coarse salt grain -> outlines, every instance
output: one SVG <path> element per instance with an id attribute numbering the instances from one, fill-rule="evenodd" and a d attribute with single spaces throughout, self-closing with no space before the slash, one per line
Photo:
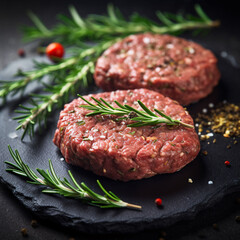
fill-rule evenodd
<path id="1" fill-rule="evenodd" d="M 211 185 L 213 184 L 213 181 L 209 180 L 211 181 L 208 181 L 208 184 Z"/>
<path id="2" fill-rule="evenodd" d="M 203 109 L 202 110 L 203 113 L 207 113 L 207 109 L 205 108 Z"/>
<path id="3" fill-rule="evenodd" d="M 64 161 L 64 160 L 63 156 L 61 159 L 60 157 L 60 161 Z"/>
<path id="4" fill-rule="evenodd" d="M 12 139 L 14 139 L 18 137 L 19 136 L 15 133 L 17 132 L 12 132 L 8 134 L 8 137 Z"/>
<path id="5" fill-rule="evenodd" d="M 225 58 L 229 55 L 228 54 L 226 51 L 222 51 L 221 53 L 221 57 Z"/>
<path id="6" fill-rule="evenodd" d="M 194 54 L 195 53 L 195 49 L 191 47 L 190 46 L 188 50 L 190 54 Z"/>
<path id="7" fill-rule="evenodd" d="M 214 134 L 210 132 L 211 133 L 207 133 L 207 134 L 209 137 L 213 137 L 214 135 Z"/>
<path id="8" fill-rule="evenodd" d="M 214 107 L 214 104 L 213 103 L 209 103 L 209 107 L 212 108 Z"/>

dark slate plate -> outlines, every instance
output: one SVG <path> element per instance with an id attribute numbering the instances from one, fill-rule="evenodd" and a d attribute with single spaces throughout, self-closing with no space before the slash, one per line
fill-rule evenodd
<path id="1" fill-rule="evenodd" d="M 6 105 L 1 107 L 0 121 L 1 125 L 0 144 L 1 148 L 0 175 L 0 180 L 8 186 L 16 197 L 28 208 L 41 217 L 50 219 L 57 224 L 80 231 L 93 233 L 122 232 L 136 232 L 141 230 L 152 229 L 169 226 L 182 220 L 193 220 L 198 213 L 209 208 L 219 202 L 224 196 L 240 190 L 240 177 L 239 144 L 233 144 L 233 139 L 228 139 L 216 134 L 210 141 L 210 145 L 206 142 L 201 143 L 202 150 L 207 150 L 207 156 L 200 153 L 195 160 L 180 171 L 173 174 L 165 174 L 142 180 L 125 183 L 96 176 L 90 172 L 71 166 L 60 160 L 62 156 L 52 141 L 59 113 L 58 111 L 50 118 L 48 127 L 41 135 L 37 134 L 31 142 L 27 137 L 22 143 L 20 139 L 21 132 L 17 132 L 18 137 L 12 138 L 9 134 L 15 133 L 17 122 L 10 120 L 15 115 L 14 110 L 19 103 L 15 95 Z M 106 188 L 112 191 L 125 201 L 143 206 L 141 211 L 125 209 L 110 209 L 106 210 L 86 205 L 75 199 L 68 199 L 58 196 L 42 194 L 40 187 L 28 184 L 21 177 L 5 172 L 5 160 L 12 161 L 7 148 L 8 143 L 14 149 L 18 149 L 24 161 L 33 169 L 39 168 L 48 169 L 48 158 L 52 159 L 54 167 L 59 176 L 66 176 L 69 168 L 79 182 L 83 181 L 94 190 L 99 191 L 95 180 L 99 179 Z M 240 74 L 239 61 L 239 55 L 230 53 L 221 49 L 219 44 L 215 44 L 214 38 L 219 36 L 211 35 L 197 39 L 203 45 L 213 50 L 219 59 L 219 65 L 222 75 L 221 82 L 211 95 L 197 103 L 191 105 L 188 109 L 193 116 L 204 108 L 211 102 L 215 104 L 223 100 L 227 100 L 236 103 L 240 102 L 240 96 L 239 92 L 240 84 L 239 80 Z M 31 68 L 31 59 L 24 59 L 15 62 L 0 73 L 0 79 L 11 79 L 18 68 Z M 163 207 L 158 209 L 153 200 L 158 197 L 163 199 Z M 232 163 L 230 168 L 224 165 L 224 160 L 228 160 Z M 193 180 L 192 184 L 188 183 L 189 177 Z M 212 143 L 213 138 L 217 139 L 217 143 Z M 88 92 L 98 91 L 92 88 Z M 42 57 L 36 60 L 47 60 Z M 226 147 L 231 144 L 231 149 Z M 214 184 L 208 184 L 210 180 Z"/>

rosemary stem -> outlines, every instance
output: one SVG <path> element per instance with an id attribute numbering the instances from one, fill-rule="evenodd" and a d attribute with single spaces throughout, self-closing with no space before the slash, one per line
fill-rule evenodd
<path id="1" fill-rule="evenodd" d="M 190 124 L 185 123 L 179 120 L 176 120 L 176 122 L 186 127 L 190 128 L 194 128 L 194 126 Z"/>
<path id="2" fill-rule="evenodd" d="M 126 206 L 129 208 L 138 209 L 142 209 L 142 206 L 128 203 L 126 203 Z"/>
<path id="3" fill-rule="evenodd" d="M 66 68 L 71 65 L 76 63 L 78 59 L 77 57 L 72 57 L 58 64 L 52 65 L 49 66 L 37 72 L 34 71 L 32 74 L 31 71 L 28 75 L 28 79 L 29 78 L 32 80 L 43 76 L 55 71 L 58 71 Z"/>
<path id="4" fill-rule="evenodd" d="M 16 81 L 10 82 L 5 85 L 6 87 L 0 90 L 0 99 L 1 97 L 5 97 L 11 92 L 16 91 L 22 88 L 22 89 L 26 87 L 31 81 L 35 80 L 51 73 L 51 72 L 58 71 L 59 71 L 68 67 L 74 64 L 78 61 L 79 57 L 73 57 L 66 60 L 61 63 L 54 65 L 50 65 L 46 67 L 39 70 L 36 70 L 24 73 L 27 76 L 22 79 Z"/>
<path id="5" fill-rule="evenodd" d="M 176 32 L 180 30 L 189 30 L 199 28 L 204 29 L 202 28 L 207 28 L 216 27 L 220 25 L 220 21 L 211 21 L 202 23 L 191 22 L 175 24 L 170 26 L 166 26 L 162 27 L 152 26 L 151 31 L 158 34 L 162 34 Z"/>
<path id="6" fill-rule="evenodd" d="M 14 81 L 11 85 L 7 84 L 6 83 L 6 87 L 0 90 L 0 98 L 2 98 L 6 97 L 8 93 L 14 91 L 14 90 L 24 88 L 32 79 L 32 78 L 28 76 L 20 80 L 16 81 Z M 8 85 L 10 86 L 7 86 Z"/>
<path id="7" fill-rule="evenodd" d="M 40 178 L 36 178 L 35 180 L 41 184 L 44 185 L 46 185 L 46 183 Z"/>
<path id="8" fill-rule="evenodd" d="M 201 29 L 206 28 L 218 27 L 220 25 L 220 21 L 213 21 L 209 20 L 209 21 L 202 22 L 190 21 L 181 23 L 177 23 L 167 26 L 163 26 L 151 25 L 150 27 L 145 25 L 139 25 L 132 23 L 128 23 L 124 26 L 118 25 L 113 28 L 108 26 L 100 25 L 102 26 L 94 25 L 90 25 L 88 29 L 79 28 L 75 28 L 74 32 L 75 36 L 80 38 L 78 39 L 84 39 L 88 35 L 92 35 L 94 39 L 99 39 L 99 37 L 106 35 L 104 34 L 108 34 L 111 36 L 121 35 L 121 34 L 125 36 L 131 34 L 135 34 L 150 31 L 154 33 L 160 34 L 171 33 L 176 32 L 180 30 L 182 31 L 201 28 Z M 44 33 L 42 32 L 37 35 L 33 38 L 51 38 L 71 34 L 70 29 L 65 29 L 65 32 L 56 32 Z M 96 37 L 95 34 L 97 31 L 98 35 Z"/>
<path id="9" fill-rule="evenodd" d="M 66 92 L 68 92 L 71 87 L 75 85 L 77 81 L 82 78 L 82 76 L 88 72 L 90 68 L 94 65 L 92 61 L 91 61 L 83 67 L 78 73 L 77 75 L 73 77 L 69 77 L 67 82 L 65 86 L 64 85 L 60 91 L 60 92 L 53 94 L 49 99 L 49 100 L 43 103 L 27 118 L 26 118 L 24 122 L 20 125 L 22 129 L 26 129 L 27 126 L 32 122 L 34 122 L 34 119 L 38 116 L 43 112 L 47 110 L 49 106 L 51 106 L 58 101 L 58 99 L 62 97 Z"/>

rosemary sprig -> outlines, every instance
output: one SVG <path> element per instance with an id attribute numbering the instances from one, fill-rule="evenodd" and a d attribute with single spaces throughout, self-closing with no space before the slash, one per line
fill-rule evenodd
<path id="1" fill-rule="evenodd" d="M 28 133 L 33 136 L 36 124 L 39 123 L 39 129 L 46 123 L 48 115 L 52 112 L 55 106 L 60 106 L 68 101 L 68 97 L 73 89 L 77 89 L 81 85 L 86 88 L 88 76 L 93 73 L 95 61 L 105 49 L 120 39 L 130 34 L 146 32 L 151 32 L 161 34 L 165 33 L 178 34 L 187 30 L 199 30 L 203 28 L 211 28 L 219 25 L 219 21 L 212 21 L 204 12 L 199 5 L 194 6 L 198 16 L 164 13 L 157 10 L 156 14 L 160 22 L 154 22 L 135 13 L 128 20 L 124 18 L 120 11 L 109 4 L 107 16 L 99 15 L 89 15 L 84 19 L 78 14 L 76 9 L 72 5 L 69 9 L 71 16 L 70 18 L 63 15 L 59 16 L 60 21 L 56 26 L 51 29 L 47 28 L 36 15 L 30 12 L 30 17 L 35 25 L 34 27 L 29 27 L 24 29 L 24 40 L 47 39 L 54 39 L 54 41 L 59 41 L 66 46 L 69 45 L 74 48 L 75 52 L 72 57 L 64 59 L 56 65 L 36 63 L 37 69 L 27 72 L 22 72 L 22 79 L 11 81 L 0 81 L 0 98 L 5 100 L 9 94 L 14 94 L 21 91 L 23 92 L 30 82 L 43 79 L 43 77 L 48 76 L 52 86 L 46 87 L 42 90 L 51 94 L 35 94 L 31 100 L 32 107 L 20 105 L 21 110 L 16 111 L 22 115 L 15 118 L 21 123 L 16 129 L 23 129 L 22 140 L 26 133 Z M 90 39 L 91 44 L 87 43 Z"/>
<path id="2" fill-rule="evenodd" d="M 94 64 L 96 59 L 95 55 L 99 55 L 102 51 L 112 45 L 113 41 L 107 41 L 90 48 L 88 48 L 81 52 L 80 56 L 78 58 L 69 58 L 65 63 L 76 61 L 74 68 L 67 69 L 69 70 L 68 75 L 64 78 L 62 75 L 61 79 L 57 79 L 55 85 L 45 85 L 44 91 L 51 94 L 32 94 L 32 98 L 30 102 L 31 106 L 26 106 L 20 105 L 18 110 L 14 111 L 22 115 L 13 118 L 14 120 L 18 120 L 19 126 L 15 129 L 23 129 L 23 133 L 21 139 L 23 139 L 27 132 L 30 137 L 34 136 L 36 124 L 37 122 L 39 130 L 41 130 L 42 126 L 46 126 L 47 116 L 52 112 L 54 108 L 61 106 L 68 101 L 70 94 L 74 94 L 79 88 L 88 86 L 89 79 L 89 75 L 94 73 Z M 45 69 L 49 67 L 47 65 Z M 60 78 L 59 74 L 57 78 Z M 114 40 L 115 42 L 118 38 Z"/>
<path id="3" fill-rule="evenodd" d="M 195 10 L 198 16 L 189 15 L 185 16 L 182 14 L 171 14 L 158 11 L 156 13 L 157 18 L 159 19 L 160 23 L 155 22 L 143 17 L 136 13 L 131 15 L 129 19 L 124 18 L 120 11 L 111 4 L 108 7 L 108 16 L 98 15 L 90 15 L 83 19 L 78 13 L 76 9 L 72 6 L 69 7 L 71 18 L 62 15 L 58 16 L 61 22 L 51 29 L 48 29 L 37 16 L 32 13 L 31 12 L 30 17 L 35 24 L 36 28 L 30 27 L 24 28 L 25 36 L 25 40 L 46 39 L 56 39 L 67 44 L 77 43 L 81 43 L 82 40 L 89 40 L 108 39 L 117 35 L 125 36 L 131 34 L 135 34 L 145 32 L 151 32 L 159 34 L 169 33 L 173 34 L 188 30 L 203 28 L 209 28 L 218 26 L 221 22 L 217 21 L 213 21 L 207 16 L 199 5 L 195 5 Z"/>
<path id="4" fill-rule="evenodd" d="M 80 107 L 82 107 L 86 109 L 93 111 L 85 116 L 104 115 L 108 115 L 125 116 L 124 118 L 131 119 L 129 120 L 135 121 L 135 122 L 128 125 L 130 127 L 138 127 L 150 125 L 156 125 L 164 123 L 168 125 L 182 125 L 189 128 L 194 128 L 194 126 L 183 122 L 180 120 L 176 120 L 165 114 L 164 112 L 157 109 L 154 109 L 155 112 L 159 114 L 160 115 L 157 115 L 144 105 L 141 101 L 137 101 L 139 105 L 143 110 L 138 110 L 126 104 L 124 105 L 120 104 L 118 101 L 114 101 L 118 107 L 119 108 L 116 108 L 111 105 L 102 98 L 99 100 L 93 97 L 90 97 L 98 104 L 94 104 L 85 99 L 84 97 L 78 94 L 78 96 L 88 104 L 89 105 L 80 105 Z"/>
<path id="5" fill-rule="evenodd" d="M 74 74 L 67 77 L 64 82 L 54 86 L 49 85 L 45 90 L 51 93 L 50 95 L 38 95 L 40 94 L 32 95 L 36 97 L 31 99 L 32 106 L 28 107 L 21 105 L 19 110 L 15 110 L 22 115 L 13 118 L 18 121 L 19 125 L 16 130 L 23 129 L 24 131 L 21 138 L 22 140 L 27 132 L 32 137 L 35 131 L 34 130 L 37 122 L 40 130 L 42 126 L 42 122 L 46 123 L 48 113 L 52 112 L 53 109 L 56 105 L 60 107 L 63 103 L 67 101 L 69 96 L 70 92 L 76 92 L 76 86 L 79 86 L 79 81 L 87 84 L 87 76 L 89 72 L 93 72 L 94 67 L 94 63 L 92 61 L 88 61 L 88 63 L 84 63 L 82 67 L 78 70 L 80 71 Z"/>
<path id="6" fill-rule="evenodd" d="M 100 189 L 103 191 L 104 195 L 100 195 L 92 190 L 82 181 L 79 185 L 73 176 L 69 169 L 68 173 L 72 183 L 66 178 L 61 179 L 57 176 L 52 164 L 51 160 L 49 160 L 49 170 L 36 169 L 41 177 L 38 176 L 28 165 L 23 162 L 19 153 L 16 149 L 15 153 L 9 145 L 8 147 L 9 151 L 15 163 L 7 161 L 4 162 L 10 167 L 5 170 L 11 172 L 15 174 L 23 176 L 30 180 L 26 181 L 31 184 L 42 185 L 46 187 L 42 192 L 50 194 L 59 194 L 65 197 L 80 199 L 89 204 L 95 206 L 102 208 L 124 208 L 141 209 L 141 206 L 133 204 L 127 203 L 123 201 L 113 193 L 111 191 L 107 191 L 102 185 L 98 179 L 97 183 Z"/>

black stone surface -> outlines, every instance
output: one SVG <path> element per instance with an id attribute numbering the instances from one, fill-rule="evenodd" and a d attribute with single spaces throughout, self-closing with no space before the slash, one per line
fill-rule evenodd
<path id="1" fill-rule="evenodd" d="M 145 230 L 151 231 L 170 227 L 177 223 L 181 223 L 185 225 L 199 225 L 203 221 L 208 222 L 211 217 L 220 215 L 211 210 L 216 206 L 220 205 L 229 194 L 240 192 L 240 179 L 239 144 L 233 145 L 233 140 L 224 138 L 216 134 L 217 143 L 209 145 L 203 141 L 201 149 L 209 151 L 207 156 L 200 154 L 194 161 L 179 172 L 172 174 L 158 176 L 148 179 L 126 183 L 117 182 L 97 176 L 89 172 L 68 165 L 60 160 L 61 154 L 51 142 L 54 133 L 59 111 L 49 120 L 49 128 L 42 134 L 37 136 L 31 142 L 28 138 L 22 143 L 19 138 L 11 139 L 8 134 L 14 132 L 17 122 L 9 120 L 15 115 L 14 110 L 19 103 L 16 97 L 9 101 L 7 106 L 1 107 L 0 122 L 1 126 L 0 147 L 1 145 L 0 180 L 6 185 L 25 207 L 42 219 L 58 226 L 63 226 L 66 231 L 74 231 L 92 233 L 116 233 L 137 232 Z M 85 205 L 76 200 L 42 194 L 40 188 L 25 183 L 24 179 L 5 172 L 4 160 L 11 160 L 7 148 L 7 144 L 18 149 L 23 159 L 33 168 L 48 168 L 48 158 L 52 159 L 54 166 L 60 176 L 65 176 L 69 168 L 79 181 L 83 181 L 93 188 L 97 190 L 96 179 L 100 179 L 104 186 L 126 201 L 142 205 L 143 211 L 135 211 L 124 209 L 104 210 Z M 223 16 L 230 16 L 227 8 L 214 11 L 214 4 L 207 5 L 203 0 L 203 5 L 212 12 L 213 17 L 221 19 L 223 23 L 221 28 L 212 31 L 206 36 L 193 37 L 189 35 L 184 35 L 213 50 L 219 59 L 219 65 L 222 75 L 220 84 L 209 97 L 188 108 L 193 115 L 207 106 L 209 102 L 216 103 L 224 99 L 235 103 L 240 102 L 239 88 L 240 58 L 239 33 L 235 32 L 235 28 L 231 25 L 234 21 L 223 21 Z M 15 61 L 3 69 L 0 74 L 0 79 L 11 79 L 16 70 L 20 67 L 31 67 L 31 61 L 27 58 Z M 124 1 L 120 4 L 128 14 L 134 9 L 135 5 L 129 5 Z M 152 5 L 146 10 L 146 14 L 151 16 L 150 12 L 162 6 L 153 1 Z M 163 201 L 163 208 L 157 208 L 153 201 L 157 197 L 161 197 Z M 165 10 L 171 10 L 180 7 L 177 5 L 173 6 L 169 3 L 165 5 Z M 190 9 L 193 5 L 191 1 L 184 1 L 186 9 Z M 83 2 L 87 13 L 91 11 L 90 3 Z M 95 12 L 104 12 L 105 6 L 95 7 Z M 231 160 L 231 168 L 225 168 L 224 160 Z M 137 6 L 139 12 L 145 12 L 143 8 L 144 2 Z M 55 10 L 62 9 L 64 5 L 58 5 Z M 34 45 L 26 45 L 30 52 Z M 188 183 L 188 178 L 193 178 L 193 184 Z M 235 20 L 236 16 L 232 13 L 231 20 Z M 232 145 L 231 149 L 226 148 L 228 144 Z M 208 185 L 208 181 L 213 181 L 212 185 Z M 6 63 L 6 59 L 1 57 L 2 61 Z M 3 47 L 0 51 L 6 53 Z M 156 236 L 162 236 L 159 232 Z"/>

